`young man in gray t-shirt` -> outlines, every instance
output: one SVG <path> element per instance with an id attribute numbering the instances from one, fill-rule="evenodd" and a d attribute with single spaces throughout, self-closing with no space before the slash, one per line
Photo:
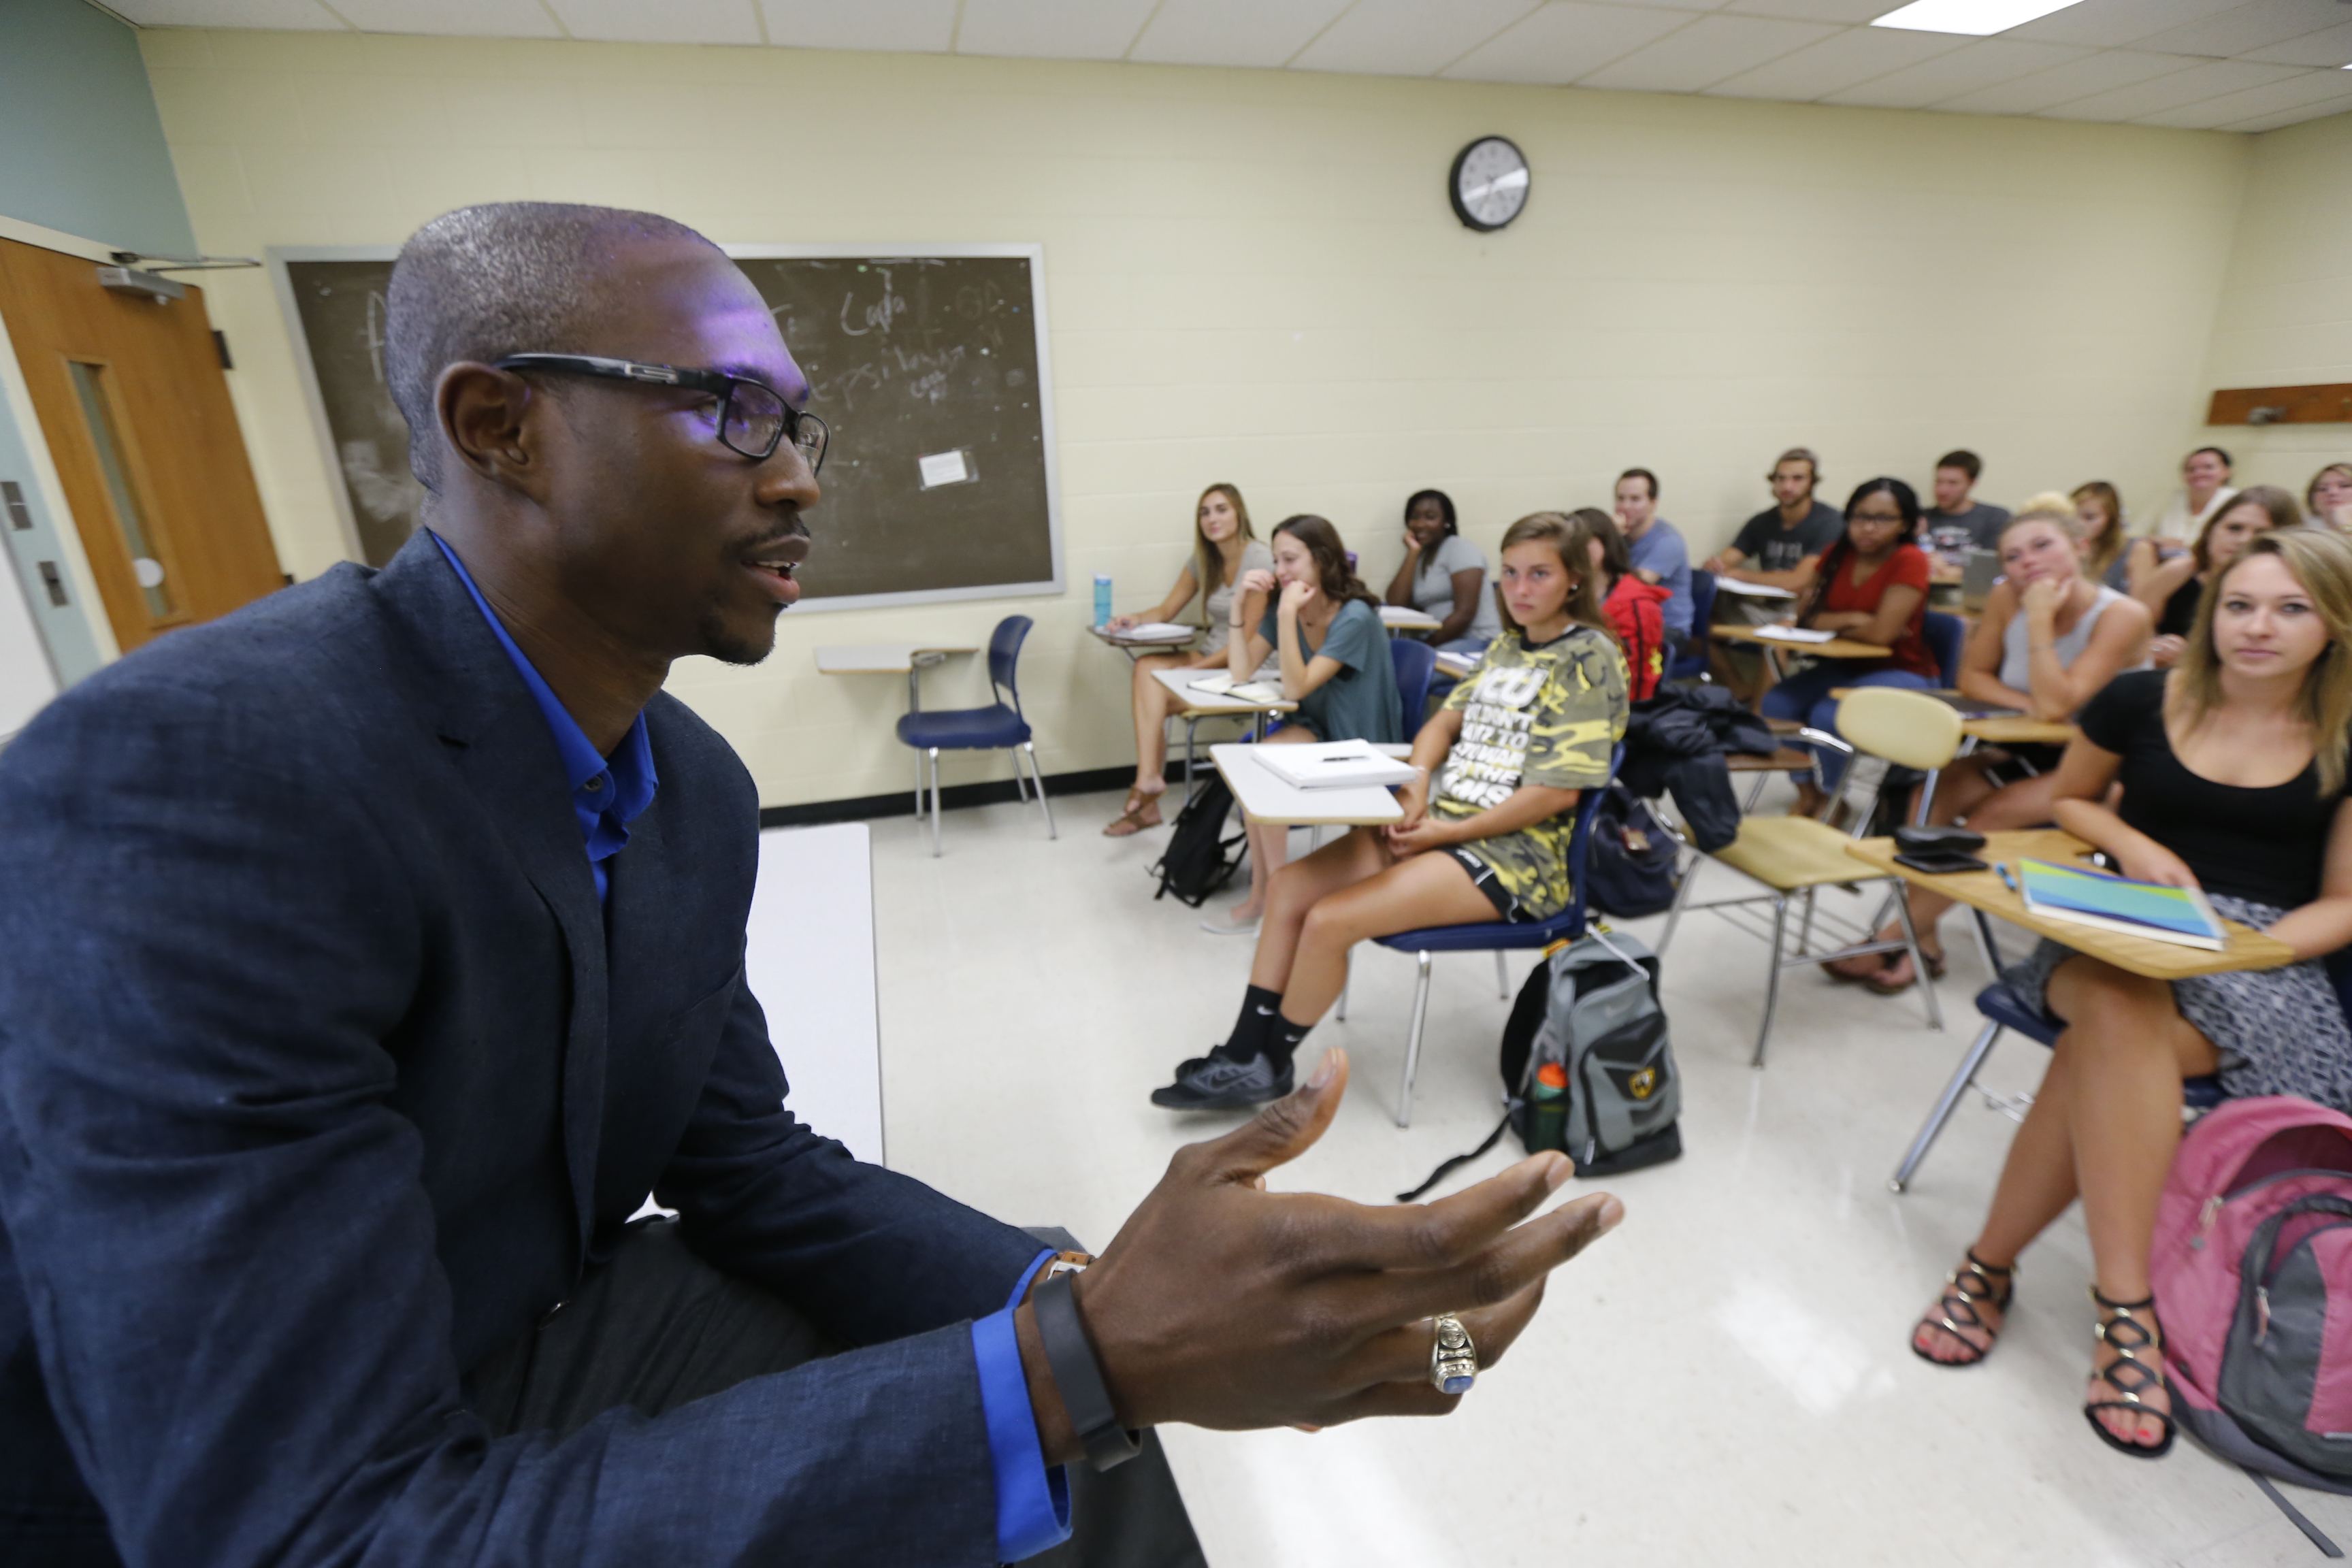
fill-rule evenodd
<path id="1" fill-rule="evenodd" d="M 1651 469 L 1629 468 L 1617 480 L 1614 494 L 1614 515 L 1626 540 L 1634 572 L 1647 582 L 1664 587 L 1671 595 L 1661 607 L 1665 629 L 1673 643 L 1685 642 L 1691 634 L 1694 614 L 1690 560 L 1685 541 L 1672 523 L 1657 516 L 1658 480 Z"/>

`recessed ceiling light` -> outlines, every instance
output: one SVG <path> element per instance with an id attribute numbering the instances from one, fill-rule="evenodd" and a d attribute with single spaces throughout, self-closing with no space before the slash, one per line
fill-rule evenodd
<path id="1" fill-rule="evenodd" d="M 1999 33 L 2077 4 L 2081 0 L 1916 0 L 1873 20 L 1871 26 L 1984 37 Z"/>

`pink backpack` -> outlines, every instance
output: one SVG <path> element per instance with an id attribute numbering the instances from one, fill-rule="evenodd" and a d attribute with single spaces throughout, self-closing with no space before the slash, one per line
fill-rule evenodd
<path id="1" fill-rule="evenodd" d="M 2294 1096 L 2230 1100 L 2205 1115 L 2184 1137 L 2161 1198 L 2150 1264 L 2177 1421 L 2218 1457 L 2315 1488 L 2352 1494 L 2352 1118 Z"/>

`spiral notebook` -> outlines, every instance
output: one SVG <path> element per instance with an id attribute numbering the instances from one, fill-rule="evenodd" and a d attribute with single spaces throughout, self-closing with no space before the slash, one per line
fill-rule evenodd
<path id="1" fill-rule="evenodd" d="M 2103 930 L 2218 952 L 2226 948 L 2227 932 L 2201 890 L 2143 882 L 2033 859 L 2021 859 L 2015 864 L 2019 890 L 2029 911 Z"/>

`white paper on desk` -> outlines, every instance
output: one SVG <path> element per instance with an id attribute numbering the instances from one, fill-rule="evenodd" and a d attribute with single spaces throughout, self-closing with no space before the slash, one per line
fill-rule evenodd
<path id="1" fill-rule="evenodd" d="M 1436 618 L 1419 609 L 1410 606 L 1382 605 L 1378 608 L 1381 618 L 1384 626 L 1403 625 L 1418 626 L 1433 623 Z"/>
<path id="2" fill-rule="evenodd" d="M 1802 627 L 1768 625 L 1751 628 L 1755 636 L 1773 640 L 1802 644 L 1820 644 L 1832 641 L 1837 636 L 1836 632 Z"/>
<path id="3" fill-rule="evenodd" d="M 1126 640 L 1139 641 L 1188 641 L 1196 634 L 1199 628 L 1176 623 L 1152 622 L 1137 625 L 1115 635 Z"/>
<path id="4" fill-rule="evenodd" d="M 1481 655 L 1453 652 L 1440 652 L 1435 657 L 1436 663 L 1449 671 L 1458 675 L 1466 675 L 1476 668 L 1480 660 Z"/>
<path id="5" fill-rule="evenodd" d="M 1255 681 L 1234 684 L 1229 673 L 1219 672 L 1188 682 L 1189 688 L 1213 696 L 1226 697 L 1236 700 L 1257 703 L 1277 702 L 1282 700 L 1280 691 L 1270 686 Z"/>
<path id="6" fill-rule="evenodd" d="M 1285 782 L 1302 789 L 1392 785 L 1408 782 L 1419 773 L 1409 763 L 1382 754 L 1361 739 L 1340 742 L 1262 748 L 1258 753 L 1261 764 Z"/>
<path id="7" fill-rule="evenodd" d="M 1752 583 L 1727 577 L 1717 577 L 1717 591 L 1761 598 L 1794 599 L 1797 595 L 1792 590 L 1773 585 Z"/>

